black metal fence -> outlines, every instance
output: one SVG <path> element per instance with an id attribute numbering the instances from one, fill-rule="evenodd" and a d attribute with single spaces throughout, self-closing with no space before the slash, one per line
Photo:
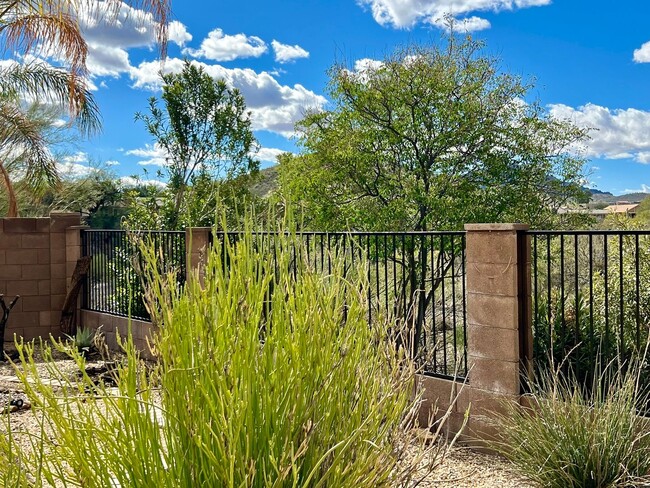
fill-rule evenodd
<path id="1" fill-rule="evenodd" d="M 163 271 L 176 270 L 180 284 L 185 280 L 185 256 L 186 248 L 184 231 L 145 231 L 129 232 L 121 230 L 104 230 L 82 229 L 82 252 L 84 256 L 92 256 L 91 264 L 82 298 L 82 307 L 85 309 L 149 321 L 150 317 L 144 302 L 144 288 L 139 270 L 144 265 L 139 243 L 144 242 L 155 247 L 158 256 L 158 263 L 163 267 Z"/>
<path id="2" fill-rule="evenodd" d="M 533 327 L 533 354 L 537 369 L 550 366 L 563 371 L 569 371 L 588 387 L 594 379 L 594 372 L 615 360 L 623 364 L 645 349 L 650 323 L 650 231 L 531 231 L 531 284 Z"/>
<path id="3" fill-rule="evenodd" d="M 381 316 L 400 322 L 412 331 L 416 356 L 425 374 L 463 378 L 467 376 L 467 335 L 465 305 L 465 232 L 353 233 L 300 232 L 294 243 L 292 273 L 297 273 L 296 258 L 301 255 L 310 268 L 319 273 L 331 273 L 338 262 L 349 279 L 354 279 L 359 272 L 359 263 L 364 263 L 363 278 L 366 284 L 369 323 Z M 96 311 L 147 320 L 149 316 L 143 301 L 143 287 L 138 269 L 142 264 L 136 241 L 144 237 L 153 240 L 166 266 L 178 269 L 180 278 L 185 276 L 185 233 L 143 231 L 135 234 L 124 231 L 88 230 L 82 232 L 83 254 L 94 256 L 83 296 L 83 308 Z M 258 232 L 255 237 L 268 240 L 265 246 L 273 254 L 277 232 Z M 230 239 L 237 239 L 240 233 L 227 233 Z M 219 232 L 216 239 L 222 239 L 224 234 Z"/>
<path id="4" fill-rule="evenodd" d="M 303 232 L 298 234 L 292 242 L 292 259 L 287 272 L 296 274 L 298 257 L 314 271 L 329 274 L 338 264 L 348 278 L 362 278 L 366 285 L 369 323 L 380 317 L 392 319 L 412 332 L 416 357 L 425 373 L 438 376 L 463 378 L 467 376 L 467 338 L 465 304 L 465 232 L 440 232 L 372 233 L 358 232 L 348 233 Z M 255 236 L 269 253 L 274 254 L 277 232 L 258 232 Z M 241 233 L 216 233 L 216 239 L 223 239 L 226 234 L 231 241 L 238 239 Z M 359 272 L 359 263 L 364 263 L 364 268 Z"/>

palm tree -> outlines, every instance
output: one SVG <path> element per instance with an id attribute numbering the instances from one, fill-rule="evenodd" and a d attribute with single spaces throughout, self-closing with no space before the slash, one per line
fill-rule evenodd
<path id="1" fill-rule="evenodd" d="M 78 127 L 83 135 L 89 135 L 98 131 L 101 125 L 98 108 L 86 84 L 88 47 L 77 22 L 75 14 L 79 7 L 90 8 L 109 5 L 108 20 L 115 18 L 122 4 L 121 0 L 107 0 L 103 2 L 88 0 L 0 0 L 0 50 L 24 55 L 37 54 L 44 48 L 48 53 L 56 55 L 65 62 L 65 68 L 56 68 L 38 60 L 20 64 L 16 62 L 5 64 L 0 70 L 0 168 L 0 178 L 6 187 L 9 199 L 8 217 L 18 216 L 15 192 L 7 167 L 9 162 L 18 159 L 24 162 L 23 177 L 33 181 L 56 181 L 56 167 L 47 147 L 47 139 L 44 135 L 43 119 L 32 110 L 26 110 L 24 100 L 29 100 L 66 107 L 72 123 Z M 159 26 L 157 34 L 162 57 L 166 55 L 167 21 L 170 9 L 170 0 L 133 0 L 123 2 L 135 8 L 143 8 L 150 12 Z"/>

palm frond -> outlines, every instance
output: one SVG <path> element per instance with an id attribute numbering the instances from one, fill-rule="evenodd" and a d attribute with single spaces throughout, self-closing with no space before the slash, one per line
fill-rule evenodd
<path id="1" fill-rule="evenodd" d="M 4 50 L 11 52 L 33 53 L 38 49 L 47 49 L 47 54 L 64 58 L 69 65 L 71 74 L 75 77 L 81 77 L 87 74 L 86 62 L 88 47 L 77 22 L 70 14 L 59 12 L 42 12 L 26 13 L 2 19 L 3 23 L 0 27 L 0 33 L 5 37 Z"/>
<path id="2" fill-rule="evenodd" d="M 63 69 L 53 67 L 42 62 L 35 61 L 25 64 L 14 63 L 0 68 L 0 93 L 10 96 L 20 96 L 43 103 L 57 104 L 67 108 L 83 134 L 88 135 L 98 132 L 101 126 L 101 119 L 98 106 L 82 79 L 77 78 Z"/>

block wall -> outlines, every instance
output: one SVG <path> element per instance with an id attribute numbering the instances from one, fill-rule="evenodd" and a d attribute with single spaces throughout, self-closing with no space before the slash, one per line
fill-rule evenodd
<path id="1" fill-rule="evenodd" d="M 52 213 L 48 218 L 0 218 L 0 291 L 8 303 L 17 295 L 21 296 L 10 314 L 5 335 L 6 342 L 13 343 L 14 334 L 27 340 L 39 337 L 47 337 L 51 334 L 58 338 L 61 332 L 59 325 L 63 303 L 67 292 L 67 287 L 80 252 L 80 247 L 70 249 L 68 245 L 67 234 L 71 228 L 76 228 L 76 234 L 79 235 L 80 215 L 76 213 Z"/>

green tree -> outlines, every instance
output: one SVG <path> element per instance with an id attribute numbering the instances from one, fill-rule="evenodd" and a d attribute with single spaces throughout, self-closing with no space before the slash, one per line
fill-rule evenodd
<path id="1" fill-rule="evenodd" d="M 188 189 L 194 184 L 203 184 L 208 177 L 226 182 L 242 176 L 256 173 L 260 164 L 252 155 L 258 147 L 251 129 L 250 113 L 246 109 L 244 98 L 237 89 L 228 87 L 224 80 L 215 80 L 201 67 L 186 61 L 181 73 L 161 74 L 163 82 L 162 109 L 158 98 L 152 97 L 149 102 L 150 114 L 137 113 L 135 118 L 144 122 L 148 131 L 168 156 L 166 168 L 169 178 L 169 188 L 175 196 L 169 227 L 174 229 L 181 223 L 179 216 L 187 198 Z M 210 208 L 210 214 L 214 215 L 214 208 Z"/>
<path id="2" fill-rule="evenodd" d="M 18 191 L 20 208 L 23 215 L 39 217 L 46 216 L 52 211 L 60 211 L 81 212 L 84 217 L 85 222 L 93 228 L 116 229 L 120 228 L 121 220 L 126 213 L 125 190 L 119 179 L 109 170 L 100 166 L 95 166 L 88 173 L 80 176 L 69 174 L 61 174 L 61 181 L 56 187 L 47 189 L 42 195 L 35 196 L 32 192 Z"/>
<path id="3" fill-rule="evenodd" d="M 409 46 L 380 63 L 353 71 L 340 64 L 332 67 L 329 91 L 333 106 L 330 110 L 308 114 L 298 125 L 303 152 L 299 155 L 285 155 L 280 158 L 280 178 L 283 194 L 304 207 L 307 225 L 321 230 L 349 228 L 367 230 L 434 230 L 459 229 L 466 222 L 521 221 L 537 225 L 550 225 L 558 207 L 569 200 L 585 198 L 580 185 L 584 161 L 568 152 L 569 148 L 583 140 L 587 133 L 567 122 L 554 119 L 538 104 L 523 101 L 532 86 L 513 75 L 500 73 L 496 60 L 482 54 L 482 44 L 469 39 L 459 40 L 451 36 L 444 47 Z"/>

